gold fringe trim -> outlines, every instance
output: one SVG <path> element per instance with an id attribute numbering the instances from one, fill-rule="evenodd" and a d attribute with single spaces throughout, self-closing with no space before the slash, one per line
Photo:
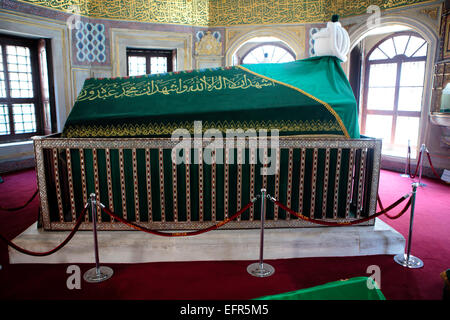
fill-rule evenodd
<path id="1" fill-rule="evenodd" d="M 176 123 L 172 122 L 168 123 L 129 124 L 91 125 L 77 125 L 69 126 L 63 131 L 63 136 L 68 138 L 85 137 L 98 137 L 139 136 L 162 135 L 170 135 L 177 129 L 187 129 L 192 135 L 194 132 L 194 126 L 193 122 L 184 121 L 186 122 Z M 325 121 L 315 120 L 296 121 L 292 120 L 268 121 L 228 121 L 224 121 L 212 122 L 208 121 L 202 122 L 202 131 L 204 132 L 209 129 L 217 129 L 222 132 L 226 132 L 226 130 L 238 129 L 247 130 L 252 129 L 259 130 L 261 129 L 272 130 L 276 129 L 282 132 L 313 132 L 322 131 L 326 132 L 335 131 L 341 131 L 339 124 L 332 120 Z"/>

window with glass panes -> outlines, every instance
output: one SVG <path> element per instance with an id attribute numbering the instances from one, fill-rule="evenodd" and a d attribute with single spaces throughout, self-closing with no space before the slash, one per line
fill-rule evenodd
<path id="1" fill-rule="evenodd" d="M 361 117 L 361 131 L 364 135 L 383 139 L 383 154 L 398 156 L 404 156 L 409 142 L 412 149 L 417 150 L 422 103 L 425 68 L 427 53 L 427 42 L 416 33 L 412 32 L 400 32 L 389 36 L 380 41 L 368 54 L 366 60 L 363 107 Z"/>
<path id="2" fill-rule="evenodd" d="M 174 64 L 175 50 L 167 50 L 145 49 L 132 49 L 128 48 L 127 51 L 127 72 L 129 76 L 135 76 L 149 74 L 157 74 L 161 73 L 170 72 L 174 70 Z"/>
<path id="3" fill-rule="evenodd" d="M 291 62 L 295 60 L 293 53 L 278 45 L 268 44 L 262 44 L 251 50 L 242 58 L 242 63 L 245 64 L 268 63 L 276 63 Z"/>
<path id="4" fill-rule="evenodd" d="M 37 40 L 13 37 L 0 35 L 0 141 L 4 142 L 28 138 L 33 135 L 41 133 L 42 128 L 40 115 L 41 97 L 39 79 L 37 48 Z"/>

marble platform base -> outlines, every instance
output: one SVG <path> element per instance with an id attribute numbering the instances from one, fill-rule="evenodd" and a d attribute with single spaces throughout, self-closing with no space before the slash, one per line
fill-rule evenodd
<path id="1" fill-rule="evenodd" d="M 101 263 L 136 263 L 170 261 L 244 260 L 257 260 L 259 256 L 260 238 L 260 230 L 256 229 L 249 230 L 216 230 L 196 236 L 169 238 L 152 235 L 137 231 L 98 231 L 99 253 Z M 264 254 L 264 259 L 276 259 L 310 257 L 349 256 L 375 255 L 382 254 L 394 255 L 404 252 L 405 240 L 403 236 L 378 218 L 373 226 L 328 227 L 276 229 L 265 229 Z M 54 254 L 44 257 L 27 256 L 9 247 L 9 256 L 11 264 L 26 263 L 94 263 L 93 233 L 89 231 L 79 231 L 65 247 Z M 34 224 L 12 241 L 18 245 L 29 250 L 42 252 L 50 250 L 60 243 L 67 236 L 68 232 L 43 231 Z"/>

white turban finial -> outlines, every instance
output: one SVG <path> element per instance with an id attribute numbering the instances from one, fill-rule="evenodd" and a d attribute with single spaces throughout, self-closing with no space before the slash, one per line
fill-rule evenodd
<path id="1" fill-rule="evenodd" d="M 314 56 L 335 56 L 344 62 L 347 60 L 347 55 L 349 51 L 350 43 L 350 39 L 348 34 L 346 30 L 342 27 L 340 22 L 338 22 L 339 17 L 333 14 L 332 21 L 327 23 L 327 27 L 319 30 L 319 31 L 312 35 L 314 42 Z"/>

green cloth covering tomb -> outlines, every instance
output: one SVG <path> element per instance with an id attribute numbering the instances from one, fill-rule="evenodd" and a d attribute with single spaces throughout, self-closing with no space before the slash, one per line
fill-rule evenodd
<path id="1" fill-rule="evenodd" d="M 227 129 L 280 129 L 280 135 L 327 135 L 359 138 L 356 104 L 351 88 L 337 58 L 331 57 L 316 57 L 287 63 L 251 65 L 166 73 L 165 74 L 103 79 L 87 79 L 66 122 L 63 132 L 64 137 L 169 137 L 176 128 L 186 128 L 192 133 L 194 121 L 201 120 L 203 130 L 214 128 L 223 131 Z"/>

